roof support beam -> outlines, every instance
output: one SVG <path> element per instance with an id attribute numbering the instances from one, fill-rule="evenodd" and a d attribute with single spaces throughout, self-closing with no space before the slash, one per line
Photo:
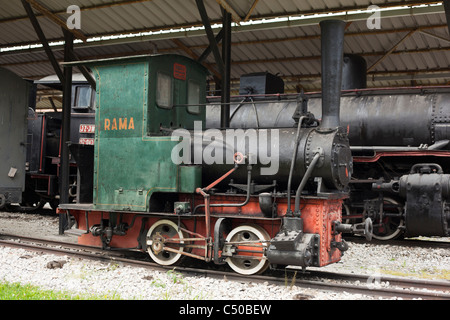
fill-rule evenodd
<path id="1" fill-rule="evenodd" d="M 224 10 L 231 14 L 232 18 L 235 23 L 239 24 L 243 21 L 247 21 L 250 17 L 255 8 L 259 1 L 260 0 L 254 0 L 253 4 L 252 5 L 246 13 L 242 16 L 238 13 L 228 1 L 229 0 L 216 0 Z"/>
<path id="2" fill-rule="evenodd" d="M 244 21 L 247 21 L 250 17 L 252 13 L 256 7 L 257 3 L 258 5 L 259 0 L 255 0 L 247 14 L 245 18 L 244 17 Z"/>
<path id="3" fill-rule="evenodd" d="M 450 42 L 450 38 L 447 38 L 431 33 L 424 30 L 419 30 L 419 32 L 423 34 L 436 39 L 441 41 Z"/>
<path id="4" fill-rule="evenodd" d="M 89 71 L 87 67 L 83 65 L 78 65 L 77 67 L 79 70 L 81 72 L 92 88 L 94 90 L 96 90 L 96 82 L 92 75 Z M 71 60 L 81 61 L 77 54 L 73 51 L 73 45 L 71 55 L 72 55 Z"/>
<path id="5" fill-rule="evenodd" d="M 205 6 L 203 0 L 196 0 L 197 7 L 201 17 L 210 46 L 212 51 L 215 58 L 215 60 L 221 74 L 223 74 L 224 68 L 224 64 L 222 58 L 220 54 L 219 48 L 214 35 Z"/>
<path id="6" fill-rule="evenodd" d="M 231 14 L 233 21 L 239 24 L 242 20 L 241 16 L 237 13 L 234 9 L 227 1 L 228 0 L 216 0 L 221 7 L 229 13 Z"/>
<path id="7" fill-rule="evenodd" d="M 64 83 L 64 76 L 54 55 L 52 51 L 36 17 L 32 9 L 30 4 L 25 0 L 21 0 L 24 7 L 36 33 L 40 41 L 43 46 L 47 56 L 51 64 L 61 83 Z"/>
<path id="8" fill-rule="evenodd" d="M 64 85 L 66 79 L 65 78 L 64 74 L 60 68 L 58 62 L 55 57 L 52 51 L 36 17 L 32 9 L 30 4 L 33 4 L 34 7 L 37 1 L 31 0 L 22 0 L 22 3 L 38 36 L 43 46 L 49 60 L 62 85 Z M 63 22 L 62 30 L 65 35 L 65 42 L 68 38 L 72 42 L 67 47 L 65 44 L 65 52 L 69 49 L 71 57 L 76 59 L 77 57 L 73 49 L 73 37 L 74 31 L 68 29 L 66 24 Z M 94 90 L 95 90 L 96 86 L 95 80 L 84 66 L 80 66 L 79 69 Z M 66 35 L 67 32 L 72 34 L 71 38 Z M 37 8 L 43 8 L 40 4 L 36 4 L 40 7 Z M 41 12 L 46 15 L 42 10 Z"/>
<path id="9" fill-rule="evenodd" d="M 86 42 L 87 38 L 82 32 L 76 29 L 70 29 L 67 25 L 67 23 L 57 16 L 57 15 L 53 13 L 46 7 L 35 0 L 24 0 L 28 3 L 31 4 L 34 8 L 40 12 L 46 17 L 64 29 L 70 32 L 80 39 L 84 42 Z"/>
<path id="10" fill-rule="evenodd" d="M 196 60 L 199 62 L 203 62 L 208 57 L 212 50 L 211 45 L 208 45 L 208 46 L 204 51 L 201 56 Z M 218 44 L 222 41 L 224 32 L 223 33 L 223 29 L 221 29 L 219 33 L 217 35 L 215 39 L 216 39 L 216 43 Z"/>
<path id="11" fill-rule="evenodd" d="M 416 29 L 409 31 L 400 41 L 399 41 L 387 52 L 381 57 L 373 64 L 367 69 L 367 72 L 369 72 L 372 70 L 380 63 L 386 58 L 393 52 L 398 48 L 398 46 L 411 36 L 418 30 Z"/>
<path id="12" fill-rule="evenodd" d="M 179 39 L 172 39 L 172 43 L 173 41 L 178 47 L 179 48 L 184 51 L 192 58 L 200 62 L 199 60 L 199 56 L 192 50 L 188 47 Z M 202 63 L 208 70 L 218 78 L 221 78 L 221 76 L 211 65 L 207 65 Z"/>

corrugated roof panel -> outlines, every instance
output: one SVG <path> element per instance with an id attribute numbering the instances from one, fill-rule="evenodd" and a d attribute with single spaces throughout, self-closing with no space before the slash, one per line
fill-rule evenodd
<path id="1" fill-rule="evenodd" d="M 33 42 L 37 42 L 38 38 L 29 20 L 20 20 L 1 25 L 0 40 L 0 45 L 5 45 L 11 43 Z M 39 17 L 38 20 L 41 26 L 44 31 L 45 36 L 50 39 L 53 38 L 62 38 L 62 31 L 60 27 L 55 27 L 55 24 L 48 19 L 44 17 Z"/>
<path id="2" fill-rule="evenodd" d="M 291 90 L 296 84 L 317 89 L 320 85 L 320 42 L 320 29 L 317 24 L 307 26 L 242 32 L 233 34 L 232 65 L 232 77 L 237 78 L 244 73 L 263 71 L 268 71 L 290 77 L 302 79 L 289 84 Z M 164 28 L 168 26 L 196 24 L 200 23 L 200 16 L 193 0 L 155 0 L 82 11 L 82 32 L 88 35 L 118 33 Z M 349 25 L 346 31 L 345 52 L 362 54 L 370 67 L 404 37 L 410 29 L 419 27 L 442 26 L 425 31 L 439 37 L 450 39 L 444 13 L 438 13 L 382 19 L 382 30 L 369 30 L 365 21 L 355 21 Z M 381 72 L 449 69 L 450 52 L 438 49 L 450 47 L 449 41 L 430 36 L 416 31 L 413 35 L 402 42 L 393 53 L 389 55 L 372 70 L 377 76 Z M 381 4 L 397 2 L 397 0 L 326 0 L 322 1 L 304 0 L 259 0 L 251 17 L 259 17 L 309 12 L 313 10 L 339 9 L 343 8 L 358 7 L 364 8 L 372 4 Z M 147 52 L 166 52 L 190 55 L 171 40 L 167 39 L 112 45 L 103 45 L 87 48 L 76 47 L 77 54 L 81 57 L 109 56 Z M 0 55 L 0 65 L 13 64 L 12 71 L 17 70 L 22 75 L 42 75 L 47 72 L 53 73 L 51 66 L 44 62 L 47 56 L 42 51 L 12 56 L 8 54 Z M 11 43 L 36 41 L 37 37 L 27 18 L 13 22 L 2 23 L 0 31 L 0 45 Z M 64 10 L 74 1 L 82 7 L 98 5 L 111 4 L 113 0 L 39 0 L 51 10 L 58 12 L 60 19 L 66 19 L 68 15 Z M 199 57 L 209 44 L 205 35 L 179 39 Z M 20 1 L 8 1 L 1 9 L 0 20 L 12 17 L 20 17 L 26 14 Z M 46 18 L 38 17 L 47 39 L 62 38 L 62 29 Z M 211 21 L 221 21 L 221 10 L 216 0 L 204 0 Z M 399 85 L 408 83 L 404 75 L 400 75 L 394 80 L 368 82 L 372 85 Z M 249 9 L 254 0 L 227 0 L 238 7 L 241 13 Z M 449 81 L 444 75 L 443 79 L 415 80 L 424 83 L 435 83 Z M 214 65 L 214 57 L 211 53 L 205 62 Z M 30 63 L 19 66 L 20 62 L 42 61 L 34 64 Z M 58 59 L 62 59 L 62 53 L 59 49 L 56 53 Z M 420 52 L 399 54 L 398 51 L 416 51 Z M 310 40 L 295 40 L 306 37 Z M 303 78 L 311 75 L 317 78 Z M 285 39 L 293 39 L 289 41 L 279 41 Z"/>
<path id="3" fill-rule="evenodd" d="M 1 8 L 2 6 L 2 10 L 0 10 L 0 19 L 5 19 L 12 18 L 24 15 L 25 11 L 20 1 L 2 1 Z"/>

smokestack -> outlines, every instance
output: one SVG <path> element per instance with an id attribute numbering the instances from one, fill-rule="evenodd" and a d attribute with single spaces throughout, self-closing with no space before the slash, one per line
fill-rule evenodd
<path id="1" fill-rule="evenodd" d="M 322 67 L 322 119 L 321 128 L 325 129 L 330 128 L 334 129 L 340 125 L 340 103 L 342 80 L 343 54 L 344 39 L 345 27 L 346 23 L 341 20 L 325 20 L 320 22 L 321 32 L 321 45 Z"/>

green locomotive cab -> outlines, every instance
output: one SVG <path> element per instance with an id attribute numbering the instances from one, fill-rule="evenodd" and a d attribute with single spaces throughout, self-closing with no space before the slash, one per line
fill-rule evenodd
<path id="1" fill-rule="evenodd" d="M 180 142 L 171 137 L 171 131 L 182 128 L 192 131 L 195 122 L 205 124 L 205 107 L 207 71 L 203 66 L 187 57 L 176 55 L 146 55 L 140 56 L 81 62 L 91 68 L 97 81 L 95 149 L 94 154 L 94 175 L 93 208 L 97 210 L 107 210 L 149 212 L 150 208 L 150 199 L 153 193 L 172 193 L 181 192 L 194 193 L 196 188 L 201 186 L 201 167 L 195 166 L 182 167 L 171 160 L 172 149 Z"/>

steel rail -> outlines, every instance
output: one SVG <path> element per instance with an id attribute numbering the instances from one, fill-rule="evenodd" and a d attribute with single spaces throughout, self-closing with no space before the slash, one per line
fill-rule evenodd
<path id="1" fill-rule="evenodd" d="M 176 266 L 177 271 L 190 275 L 197 275 L 220 279 L 225 277 L 229 280 L 243 282 L 265 282 L 277 285 L 292 286 L 335 292 L 344 292 L 374 297 L 433 300 L 450 300 L 450 281 L 444 281 L 413 279 L 380 275 L 360 275 L 311 270 L 304 271 L 292 269 L 274 270 L 273 275 L 242 275 L 228 271 L 206 269 L 206 263 L 202 268 L 184 267 Z M 119 262 L 129 266 L 165 270 L 173 270 L 174 266 L 162 266 L 155 263 L 122 256 L 125 251 L 107 251 L 99 248 L 52 240 L 32 238 L 6 234 L 0 234 L 0 246 L 5 246 L 49 253 L 59 255 L 65 255 L 85 259 L 109 262 Z M 378 284 L 390 282 L 386 288 Z"/>

